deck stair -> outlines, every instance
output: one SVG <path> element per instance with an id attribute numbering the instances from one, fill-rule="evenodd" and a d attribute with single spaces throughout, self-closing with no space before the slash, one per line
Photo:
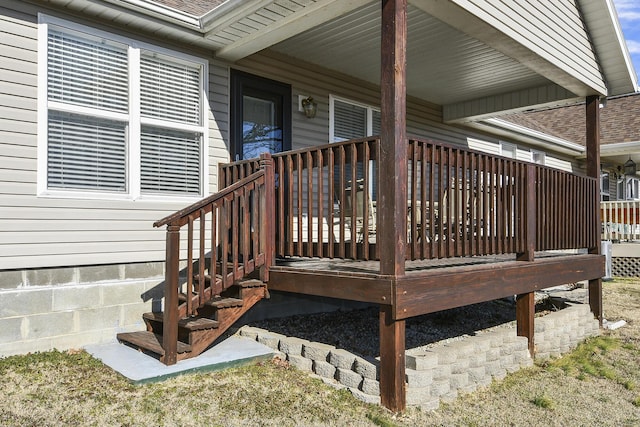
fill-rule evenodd
<path id="1" fill-rule="evenodd" d="M 177 357 L 178 361 L 198 356 L 208 348 L 244 314 L 259 301 L 268 296 L 268 291 L 265 283 L 256 279 L 244 279 L 237 282 L 219 295 L 214 295 L 198 308 L 194 315 L 186 315 L 187 297 L 183 293 L 179 299 L 179 312 L 183 313 L 178 321 L 178 334 Z M 142 315 L 147 327 L 146 331 L 117 334 L 118 340 L 145 353 L 162 360 L 165 354 L 162 344 L 163 340 L 164 312 L 149 312 Z M 206 295 L 210 293 L 211 285 L 204 288 Z M 197 293 L 193 292 L 192 297 L 195 301 L 198 297 Z M 211 283 L 209 277 L 206 283 Z"/>
<path id="2" fill-rule="evenodd" d="M 260 158 L 257 170 L 224 186 L 217 192 L 154 223 L 154 227 L 166 226 L 166 259 L 163 312 L 151 312 L 143 315 L 147 331 L 117 334 L 119 341 L 158 358 L 163 364 L 172 365 L 179 361 L 197 356 L 207 349 L 245 313 L 268 294 L 269 268 L 273 265 L 275 249 L 275 181 L 272 157 L 265 152 Z M 186 261 L 187 268 L 182 269 L 182 261 Z"/>

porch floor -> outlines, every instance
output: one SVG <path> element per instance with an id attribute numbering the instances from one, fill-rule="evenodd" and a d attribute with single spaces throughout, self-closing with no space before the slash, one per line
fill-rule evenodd
<path id="1" fill-rule="evenodd" d="M 373 260 L 366 261 L 349 259 L 329 258 L 286 257 L 276 259 L 276 267 L 295 270 L 311 270 L 317 272 L 325 272 L 334 274 L 345 273 L 367 275 L 374 277 L 378 276 L 380 265 L 379 261 Z M 469 266 L 478 266 L 516 261 L 513 254 L 447 258 L 423 260 L 407 260 L 405 264 L 405 270 L 407 276 L 422 274 L 431 270 Z M 555 257 L 579 256 L 581 254 L 569 252 L 546 251 L 542 252 L 535 252 L 535 260 Z"/>

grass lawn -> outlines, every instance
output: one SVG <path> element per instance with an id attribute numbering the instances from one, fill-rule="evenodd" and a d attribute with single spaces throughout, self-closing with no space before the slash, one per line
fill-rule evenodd
<path id="1" fill-rule="evenodd" d="M 430 413 L 411 408 L 402 414 L 392 414 L 380 407 L 363 404 L 346 392 L 333 389 L 282 362 L 277 361 L 212 373 L 183 375 L 160 383 L 135 386 L 84 352 L 50 352 L 0 359 L 0 426 L 56 426 L 60 425 L 205 426 L 263 425 L 294 426 L 318 425 L 373 426 L 459 425 L 464 426 L 506 425 L 589 426 L 640 426 L 640 281 L 618 281 L 604 283 L 604 316 L 610 320 L 625 319 L 629 325 L 614 331 L 604 331 L 602 336 L 589 340 L 568 355 L 517 372 L 483 390 L 462 397 Z"/>

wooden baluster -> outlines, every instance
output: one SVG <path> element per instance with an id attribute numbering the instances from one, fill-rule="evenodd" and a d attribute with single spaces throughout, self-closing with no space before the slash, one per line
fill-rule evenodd
<path id="1" fill-rule="evenodd" d="M 336 242 L 335 235 L 335 211 L 334 207 L 335 199 L 335 165 L 334 148 L 327 148 L 327 157 L 328 175 L 327 179 L 328 187 L 328 225 L 329 229 L 327 255 L 330 259 L 334 257 L 334 246 Z"/>
<path id="2" fill-rule="evenodd" d="M 324 232 L 323 228 L 324 222 L 324 167 L 322 150 L 316 150 L 317 176 L 317 251 L 312 255 L 322 258 L 324 254 L 323 250 L 324 242 Z"/>
<path id="3" fill-rule="evenodd" d="M 187 251 L 187 273 L 186 296 L 187 312 L 190 316 L 193 312 L 193 307 L 192 303 L 193 295 L 193 278 L 194 274 L 193 267 L 194 259 L 193 261 L 194 226 L 194 222 L 193 218 L 189 215 L 188 222 Z"/>
<path id="4" fill-rule="evenodd" d="M 180 257 L 179 253 L 180 239 L 180 226 L 170 225 L 167 227 L 166 240 L 166 255 L 165 278 L 164 304 L 163 321 L 163 339 L 162 346 L 165 353 L 161 360 L 164 364 L 169 365 L 177 364 L 178 318 L 178 305 L 179 269 Z"/>
<path id="5" fill-rule="evenodd" d="M 199 259 L 198 263 L 199 267 L 198 296 L 198 307 L 205 303 L 204 297 L 205 281 L 205 266 L 206 262 L 205 253 L 205 240 L 206 214 L 204 209 L 200 209 L 199 214 L 200 227 L 199 240 Z M 190 314 L 195 314 L 196 310 L 194 309 Z"/>

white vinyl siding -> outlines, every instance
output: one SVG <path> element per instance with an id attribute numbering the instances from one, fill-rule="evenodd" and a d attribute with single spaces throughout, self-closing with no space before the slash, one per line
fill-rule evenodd
<path id="1" fill-rule="evenodd" d="M 45 23 L 66 24 L 70 22 L 37 15 L 42 5 L 16 0 L 6 0 L 0 3 L 0 173 L 0 211 L 4 212 L 0 220 L 0 271 L 16 269 L 163 261 L 165 256 L 165 229 L 152 228 L 153 222 L 182 208 L 195 200 L 194 196 L 183 197 L 175 192 L 169 196 L 148 190 L 139 199 L 123 196 L 121 192 L 101 190 L 99 197 L 86 198 L 83 194 L 96 193 L 87 189 L 73 191 L 57 188 L 49 191 L 67 196 L 40 197 L 40 179 L 44 178 L 46 191 L 46 175 L 40 176 L 40 171 L 46 171 L 47 156 L 39 137 L 48 133 L 47 95 L 46 76 L 48 33 Z M 201 184 L 206 195 L 216 190 L 217 163 L 229 160 L 226 146 L 228 111 L 228 66 L 218 61 L 209 62 L 183 54 L 191 52 L 188 46 L 175 45 L 178 52 L 175 63 L 198 65 L 202 62 L 207 64 L 203 77 L 207 93 L 200 98 L 202 105 L 201 121 L 206 125 L 205 138 L 199 144 L 205 156 L 201 168 Z M 141 35 L 136 45 L 166 61 L 172 52 L 162 49 L 164 38 L 151 39 Z M 115 31 L 111 26 L 109 34 L 99 32 L 108 28 L 91 29 L 92 35 L 103 35 L 105 40 L 112 39 L 111 45 L 127 45 L 128 38 L 112 36 Z M 184 132 L 183 137 L 196 134 L 194 126 L 162 120 L 164 126 L 175 126 L 174 132 Z M 86 108 L 66 103 L 65 108 L 55 110 L 57 114 L 87 116 L 77 112 Z M 104 120 L 124 126 L 125 121 L 113 120 L 119 113 L 104 109 L 102 117 L 93 117 L 94 121 Z M 31 277 L 23 286 L 46 285 L 46 278 Z M 146 123 L 140 126 L 141 131 L 147 124 L 155 130 L 158 120 L 145 117 Z M 4 281 L 3 286 L 19 286 L 19 282 Z M 71 30 L 87 29 L 73 22 Z M 45 114 L 40 120 L 39 111 L 44 105 Z M 92 277 L 78 277 L 83 283 Z M 158 284 L 149 282 L 149 290 Z M 112 146 L 109 150 L 112 156 L 115 150 Z M 64 102 L 51 101 L 59 106 Z M 93 112 L 100 109 L 91 106 Z"/>
<path id="2" fill-rule="evenodd" d="M 46 185 L 41 186 L 40 195 L 53 196 L 71 195 L 98 198 L 109 195 L 135 199 L 148 195 L 202 196 L 203 191 L 205 125 L 203 116 L 206 63 L 195 58 L 99 32 L 52 18 L 47 27 L 46 109 L 47 113 L 46 161 L 42 175 L 46 175 Z"/>
<path id="3" fill-rule="evenodd" d="M 453 0 L 455 4 L 477 16 L 494 28 L 515 40 L 526 40 L 529 48 L 546 60 L 602 93 L 606 93 L 606 88 L 576 0 L 535 1 L 531 0 L 514 1 L 494 0 Z"/>

